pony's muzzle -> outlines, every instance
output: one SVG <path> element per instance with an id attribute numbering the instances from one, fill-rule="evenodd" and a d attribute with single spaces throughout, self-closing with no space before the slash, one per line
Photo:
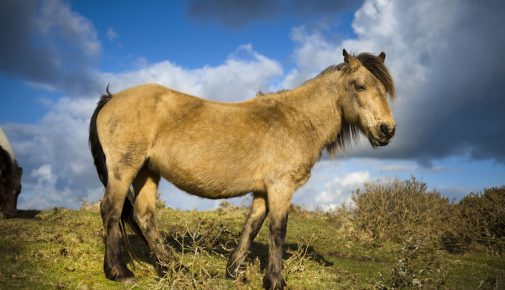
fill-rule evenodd
<path id="1" fill-rule="evenodd" d="M 381 123 L 379 126 L 380 137 L 381 139 L 381 143 L 388 143 L 395 133 L 396 127 L 395 125 L 389 125 L 385 123 Z"/>

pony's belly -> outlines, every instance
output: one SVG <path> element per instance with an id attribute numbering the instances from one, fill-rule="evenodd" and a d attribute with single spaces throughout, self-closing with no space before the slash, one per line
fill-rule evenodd
<path id="1" fill-rule="evenodd" d="M 238 135 L 228 134 L 220 132 L 220 136 L 215 136 L 216 130 L 209 132 L 200 128 L 192 128 L 183 132 L 172 130 L 170 134 L 160 134 L 150 153 L 149 163 L 166 179 L 179 188 L 191 194 L 212 199 L 240 196 L 253 191 L 263 191 L 262 168 L 259 161 L 258 145 L 251 147 L 254 142 L 246 142 L 244 138 L 240 139 Z M 195 131 L 209 133 L 207 134 L 196 134 Z M 202 137 L 194 138 L 195 134 Z"/>
<path id="2" fill-rule="evenodd" d="M 215 199 L 228 198 L 240 196 L 244 195 L 255 190 L 244 190 L 234 189 L 227 187 L 219 187 L 212 185 L 207 185 L 196 183 L 180 182 L 180 180 L 174 179 L 170 180 L 166 179 L 178 188 L 190 194 L 204 198 Z"/>
<path id="3" fill-rule="evenodd" d="M 204 167 L 182 166 L 178 164 L 153 164 L 152 159 L 150 164 L 153 170 L 159 172 L 160 175 L 175 186 L 186 192 L 200 197 L 214 199 L 236 197 L 252 192 L 264 191 L 263 184 L 259 179 L 253 177 L 256 175 L 246 170 L 209 170 Z"/>

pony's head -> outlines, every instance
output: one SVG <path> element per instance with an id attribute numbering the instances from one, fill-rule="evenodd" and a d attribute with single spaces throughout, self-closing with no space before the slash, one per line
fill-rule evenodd
<path id="1" fill-rule="evenodd" d="M 396 125 L 387 98 L 388 93 L 392 100 L 395 95 L 395 90 L 392 78 L 384 64 L 385 57 L 385 53 L 381 52 L 378 56 L 366 53 L 363 53 L 356 56 L 350 55 L 343 49 L 344 63 L 336 67 L 341 71 L 341 86 L 343 86 L 345 93 L 340 95 L 338 102 L 342 115 L 342 129 L 336 141 L 339 147 L 345 146 L 345 143 L 351 139 L 357 137 L 357 132 L 360 131 L 366 136 L 373 147 L 387 145 L 394 135 Z"/>

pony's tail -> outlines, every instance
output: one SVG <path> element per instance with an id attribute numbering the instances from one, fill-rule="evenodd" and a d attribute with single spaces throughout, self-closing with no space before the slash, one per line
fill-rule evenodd
<path id="1" fill-rule="evenodd" d="M 97 127 L 96 123 L 98 114 L 106 103 L 113 97 L 109 90 L 109 86 L 107 85 L 106 94 L 101 96 L 96 108 L 92 116 L 90 121 L 89 134 L 89 146 L 99 178 L 105 188 L 108 182 L 108 174 L 106 164 L 106 158 L 101 144 L 98 136 Z"/>
<path id="2" fill-rule="evenodd" d="M 141 260 L 134 254 L 132 250 L 132 246 L 130 245 L 126 230 L 127 227 L 143 240 L 147 246 L 148 243 L 140 228 L 138 224 L 134 218 L 134 209 L 133 202 L 135 194 L 131 189 L 129 189 L 127 198 L 125 199 L 121 215 L 120 230 L 122 236 L 125 244 L 125 247 L 130 257 L 130 263 L 135 269 L 135 264 L 132 262 L 136 261 L 140 262 Z"/>
<path id="3" fill-rule="evenodd" d="M 94 162 L 99 178 L 104 186 L 106 188 L 108 181 L 108 173 L 106 163 L 106 157 L 103 151 L 103 149 L 98 136 L 96 123 L 98 114 L 106 103 L 113 97 L 109 90 L 109 85 L 106 89 L 106 94 L 101 96 L 96 108 L 90 120 L 89 135 L 89 145 Z M 130 190 L 129 190 L 127 199 L 125 199 L 121 215 L 120 230 L 124 240 L 128 252 L 132 260 L 138 260 L 132 253 L 129 243 L 126 231 L 126 223 L 129 228 L 147 243 L 147 242 L 139 226 L 133 216 L 134 193 Z"/>

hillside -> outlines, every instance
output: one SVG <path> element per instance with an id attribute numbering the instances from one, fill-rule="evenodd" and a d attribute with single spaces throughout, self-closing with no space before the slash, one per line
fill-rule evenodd
<path id="1" fill-rule="evenodd" d="M 285 266 L 284 274 L 290 289 L 357 289 L 390 288 L 397 279 L 407 276 L 409 272 L 418 273 L 412 284 L 423 282 L 426 288 L 475 289 L 480 285 L 485 289 L 493 289 L 491 285 L 503 283 L 505 267 L 505 259 L 482 252 L 473 252 L 462 254 L 451 254 L 410 239 L 403 243 L 378 243 L 362 236 L 354 228 L 346 214 L 337 212 L 332 214 L 304 211 L 294 207 L 289 218 L 286 249 L 284 254 Z M 103 247 L 101 238 L 102 232 L 100 214 L 95 210 L 71 210 L 56 208 L 44 211 L 20 211 L 18 219 L 0 219 L 0 289 L 124 289 L 125 285 L 105 280 L 102 270 Z M 131 238 L 134 253 L 142 262 L 134 264 L 139 289 L 184 288 L 221 289 L 231 288 L 261 289 L 261 269 L 265 266 L 267 251 L 267 226 L 263 227 L 251 251 L 249 263 L 245 272 L 237 281 L 229 280 L 224 277 L 228 253 L 233 247 L 247 213 L 246 209 L 226 205 L 214 211 L 179 211 L 162 207 L 158 212 L 159 222 L 167 243 L 174 247 L 178 258 L 186 268 L 180 271 L 171 266 L 170 278 L 157 279 L 145 248 L 138 238 Z"/>

